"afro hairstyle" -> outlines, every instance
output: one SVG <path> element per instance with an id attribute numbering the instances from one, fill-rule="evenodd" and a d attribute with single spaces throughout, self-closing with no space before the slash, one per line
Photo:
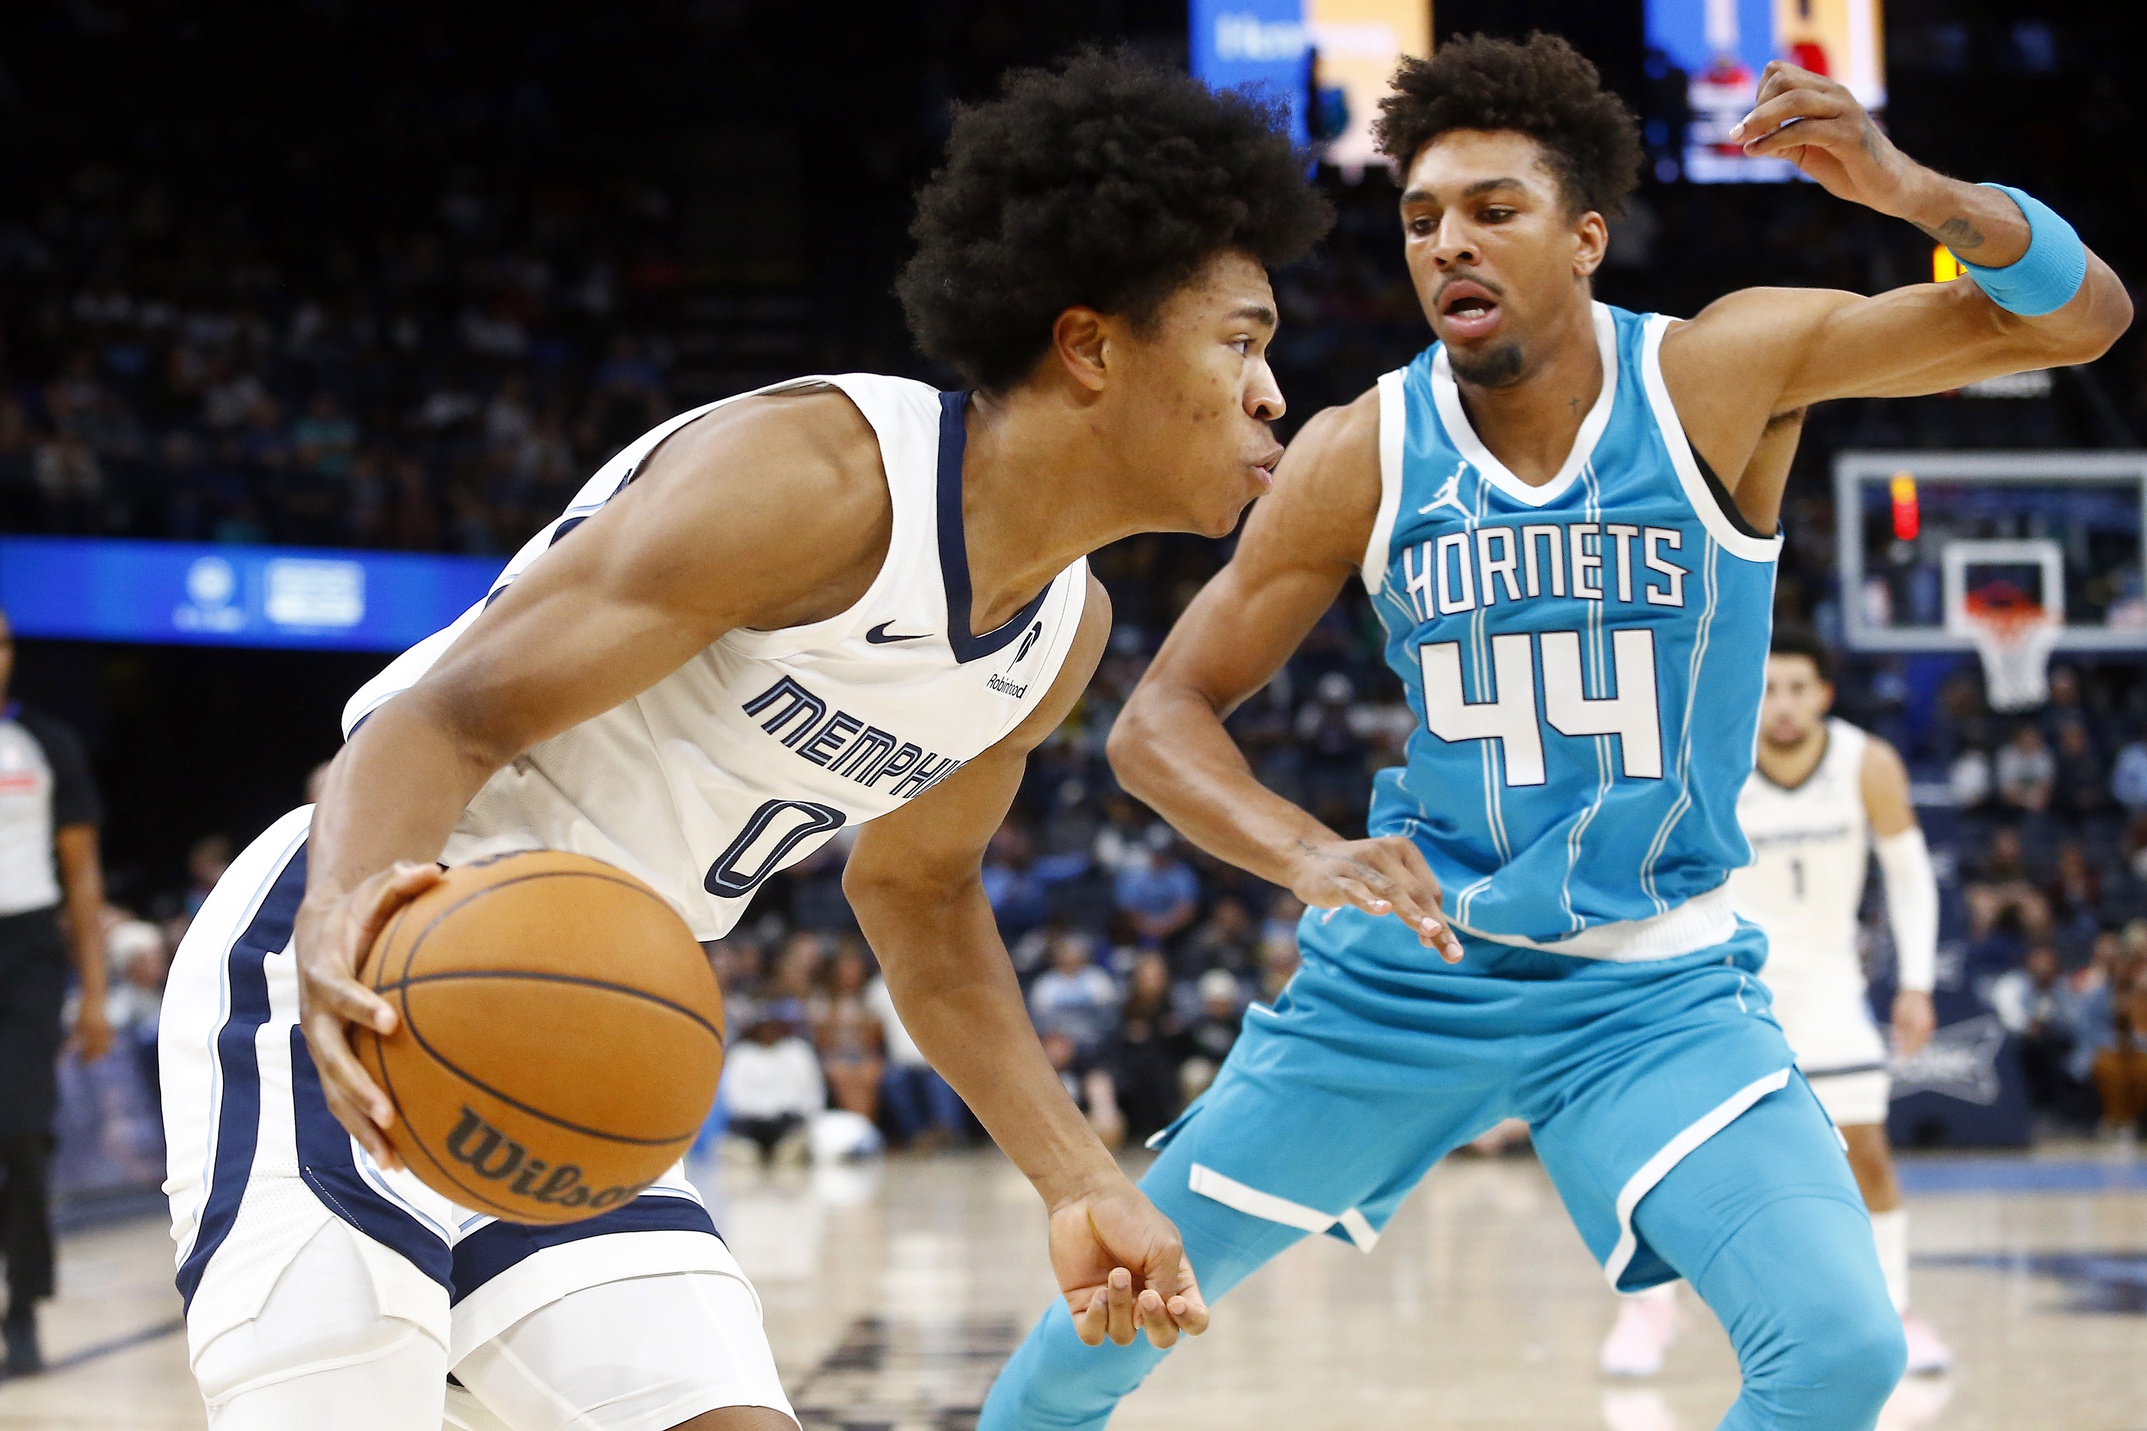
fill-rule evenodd
<path id="1" fill-rule="evenodd" d="M 1304 256 L 1333 223 L 1332 206 L 1309 184 L 1307 157 L 1293 148 L 1274 111 L 1243 95 L 1211 91 L 1188 75 L 1146 63 L 1128 52 L 1088 50 L 1054 68 L 1013 72 L 998 99 L 957 109 L 943 166 L 921 191 L 911 234 L 918 246 L 895 286 L 921 352 L 952 367 L 974 387 L 1001 391 L 1025 378 L 1050 346 L 1053 323 L 1068 307 L 1087 306 L 1148 328 L 1170 295 L 1220 252 L 1240 251 L 1273 268 Z"/>
<path id="2" fill-rule="evenodd" d="M 1638 123 L 1622 99 L 1602 88 L 1597 68 L 1561 37 L 1535 32 L 1523 43 L 1477 35 L 1454 39 L 1428 59 L 1404 59 L 1373 131 L 1380 150 L 1405 172 L 1425 145 L 1450 130 L 1513 130 L 1535 139 L 1560 182 L 1570 211 L 1616 215 L 1638 182 L 1643 150 Z"/>

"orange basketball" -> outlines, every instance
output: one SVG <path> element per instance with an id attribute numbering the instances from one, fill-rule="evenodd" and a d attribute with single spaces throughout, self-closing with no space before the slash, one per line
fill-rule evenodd
<path id="1" fill-rule="evenodd" d="M 387 1039 L 360 1028 L 354 1039 L 359 1057 L 399 1110 L 387 1139 L 424 1184 L 470 1209 L 522 1223 L 558 1223 L 584 1219 L 629 1201 L 685 1153 L 712 1105 L 723 1058 L 722 995 L 707 958 L 678 914 L 650 888 L 617 868 L 584 856 L 539 850 L 460 865 L 389 921 L 367 956 L 358 976 L 396 1008 L 401 1023 Z"/>

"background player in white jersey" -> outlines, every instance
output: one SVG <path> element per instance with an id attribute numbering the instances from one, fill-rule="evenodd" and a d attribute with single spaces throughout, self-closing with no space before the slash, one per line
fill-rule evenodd
<path id="1" fill-rule="evenodd" d="M 792 1425 L 750 1288 L 682 1176 L 583 1224 L 529 1229 L 470 1215 L 415 1182 L 382 1139 L 393 1107 L 351 1056 L 349 1024 L 393 1030 L 393 1011 L 351 977 L 375 930 L 449 863 L 517 845 L 567 847 L 616 861 L 664 892 L 705 941 L 734 925 L 760 879 L 861 822 L 844 884 L 909 1032 L 1046 1200 L 1053 1263 L 1085 1338 L 1168 1343 L 1207 1320 L 1173 1227 L 1126 1179 L 1071 1104 L 1036 1039 L 979 879 L 981 855 L 1017 789 L 1026 754 L 1065 718 L 1105 646 L 1110 614 L 1084 554 L 1140 530 L 1226 533 L 1271 479 L 1282 401 L 1264 354 L 1277 319 L 1265 267 L 1303 255 L 1331 218 L 1267 111 L 1126 57 L 1088 55 L 958 116 L 945 166 L 923 193 L 902 295 L 921 347 L 964 373 L 974 394 L 868 375 L 797 381 L 680 417 L 628 447 L 516 558 L 485 604 L 399 660 L 351 704 L 352 731 L 316 807 L 287 815 L 235 863 L 195 923 L 172 973 L 161 1040 L 173 1207 L 193 1366 L 218 1431 L 433 1431 L 434 1427 L 756 1431 Z"/>
<path id="2" fill-rule="evenodd" d="M 1829 714 L 1834 700 L 1831 653 L 1809 628 L 1783 627 L 1771 639 L 1755 766 L 1738 801 L 1738 821 L 1753 849 L 1753 863 L 1731 874 L 1729 886 L 1739 912 L 1767 932 L 1769 957 L 1760 972 L 1801 1071 L 1846 1141 L 1849 1161 L 1866 1206 L 1888 1292 L 1903 1318 L 1910 1373 L 1943 1372 L 1952 1357 L 1934 1328 L 1909 1311 L 1907 1222 L 1886 1135 L 1890 1085 L 1888 1039 L 1872 1020 L 1859 946 L 1860 912 L 1869 861 L 1877 855 L 1896 954 L 1897 991 L 1891 1010 L 1891 1057 L 1910 1058 L 1928 1042 L 1936 1026 L 1932 1002 L 1939 897 L 1929 853 L 1914 814 L 1905 766 L 1889 743 Z M 1653 1375 L 1679 1328 L 1674 1282 L 1628 1297 L 1602 1350 L 1603 1369 L 1613 1375 Z"/>

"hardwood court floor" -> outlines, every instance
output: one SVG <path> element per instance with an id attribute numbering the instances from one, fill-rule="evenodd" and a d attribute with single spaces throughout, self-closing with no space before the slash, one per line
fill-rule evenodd
<path id="1" fill-rule="evenodd" d="M 1220 1307 L 1215 1330 L 1173 1357 L 1115 1419 L 1112 1431 L 1290 1428 L 1294 1431 L 1502 1428 L 1707 1431 L 1736 1392 L 1735 1369 L 1720 1329 L 1688 1295 L 1692 1327 L 1653 1383 L 1607 1384 L 1594 1371 L 1596 1344 L 1614 1314 L 1609 1297 L 1537 1165 L 1525 1159 L 1444 1166 L 1404 1208 L 1373 1256 L 1318 1237 L 1277 1260 Z M 974 1154 L 856 1169 L 707 1169 L 720 1225 L 760 1288 L 778 1358 L 808 1431 L 955 1431 L 967 1427 L 990 1377 L 1049 1293 L 1041 1213 L 1026 1185 L 994 1155 Z M 1955 1346 L 1958 1371 L 1904 1386 L 1883 1424 L 1898 1431 L 2147 1431 L 2147 1162 L 2100 1163 L 2078 1151 L 2070 1158 L 1921 1160 L 1910 1165 L 1918 1305 Z M 185 1369 L 163 1225 L 146 1220 L 73 1236 L 63 1248 L 63 1297 L 45 1310 L 47 1353 L 62 1365 L 44 1378 L 0 1385 L 0 1429 L 127 1428 L 197 1430 L 205 1424 Z"/>

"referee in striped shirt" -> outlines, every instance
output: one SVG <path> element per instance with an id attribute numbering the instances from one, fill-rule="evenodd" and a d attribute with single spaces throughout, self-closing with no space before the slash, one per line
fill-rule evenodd
<path id="1" fill-rule="evenodd" d="M 106 981 L 101 947 L 103 892 L 98 847 L 99 801 L 81 745 L 68 728 L 7 699 L 15 652 L 10 624 L 0 611 L 0 1091 L 0 1241 L 7 1263 L 8 1301 L 5 1317 L 6 1374 L 17 1377 L 42 1370 L 34 1307 L 54 1290 L 54 1242 L 49 1213 L 48 1172 L 70 958 L 81 989 L 75 1031 L 76 1052 L 87 1062 L 103 1056 L 113 1041 L 105 1013 Z"/>

